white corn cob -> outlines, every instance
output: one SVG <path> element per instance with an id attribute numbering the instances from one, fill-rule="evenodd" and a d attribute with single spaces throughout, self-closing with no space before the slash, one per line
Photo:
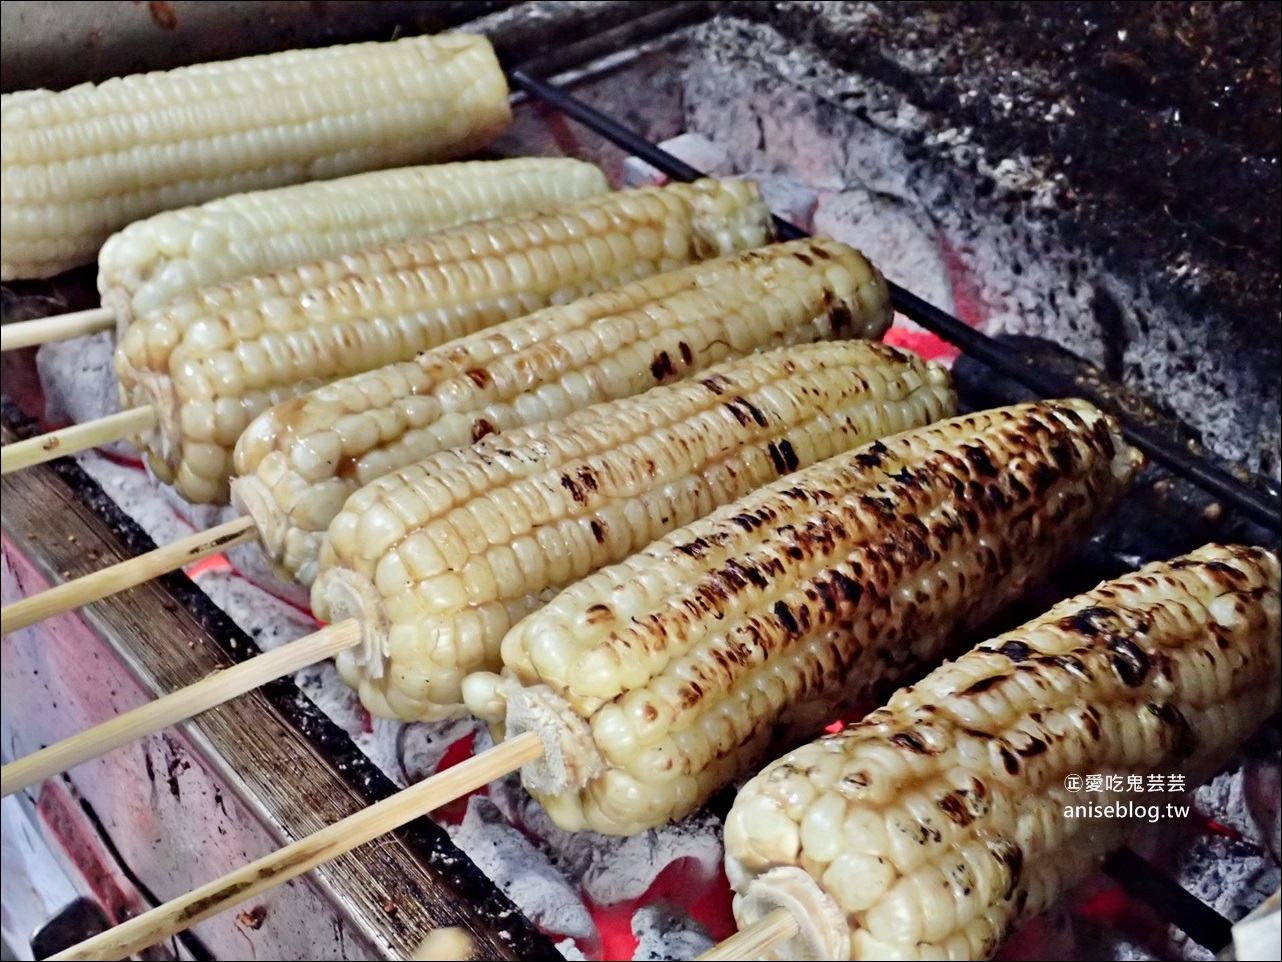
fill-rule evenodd
<path id="1" fill-rule="evenodd" d="M 234 193 L 466 155 L 491 140 L 511 122 L 506 81 L 488 41 L 477 35 L 449 33 L 436 36 L 291 51 L 112 79 L 59 92 L 33 89 L 0 97 L 0 279 L 48 276 L 92 260 L 112 232 L 155 213 Z"/>
<path id="2" fill-rule="evenodd" d="M 226 502 L 235 441 L 253 418 L 271 406 L 333 380 L 413 358 L 416 353 L 533 310 L 721 254 L 760 245 L 769 239 L 769 216 L 754 185 L 744 182 L 701 182 L 612 193 L 544 211 L 479 222 L 334 259 L 319 261 L 199 290 L 136 320 L 119 340 L 115 358 L 124 407 L 153 406 L 159 423 L 141 439 L 154 472 L 192 502 Z"/>
<path id="3" fill-rule="evenodd" d="M 604 174 L 594 165 L 566 158 L 520 158 L 507 160 L 463 162 L 378 171 L 219 198 L 202 205 L 164 212 L 131 224 L 109 238 L 98 253 L 98 288 L 103 306 L 111 310 L 121 331 L 136 317 L 203 287 L 430 233 L 472 221 L 508 215 L 604 193 L 610 189 Z"/>
<path id="4" fill-rule="evenodd" d="M 1208 546 L 1173 562 L 1157 563 L 1060 604 L 1044 616 L 975 649 L 896 695 L 856 726 L 792 752 L 765 769 L 742 789 L 726 823 L 727 870 L 737 892 L 735 912 L 742 927 L 782 905 L 797 915 L 802 935 L 775 951 L 785 959 L 988 959 L 1017 925 L 1049 907 L 1067 888 L 1090 873 L 1136 824 L 1125 816 L 1086 818 L 1072 806 L 1144 806 L 1156 800 L 1125 789 L 1126 776 L 1180 773 L 1191 786 L 1216 772 L 1260 723 L 1279 708 L 1279 562 L 1276 554 L 1257 548 Z M 1064 780 L 1081 772 L 1104 775 L 1104 791 L 1069 792 Z"/>
<path id="5" fill-rule="evenodd" d="M 828 338 L 877 338 L 886 330 L 892 315 L 885 279 L 856 251 L 834 240 L 804 240 L 764 248 L 661 274 L 561 306 L 552 307 L 425 352 L 415 359 L 343 380 L 269 410 L 254 420 L 237 442 L 233 502 L 254 520 L 266 556 L 306 586 L 312 583 L 324 533 L 348 497 L 364 484 L 437 453 L 469 444 L 488 434 L 566 416 L 582 406 L 628 396 L 755 350 Z"/>
<path id="6" fill-rule="evenodd" d="M 540 604 L 539 593 L 568 584 L 777 477 L 875 437 L 949 414 L 954 402 L 945 371 L 880 343 L 855 341 L 805 345 L 755 355 L 714 367 L 695 379 L 584 409 L 569 417 L 487 437 L 471 448 L 440 454 L 375 481 L 352 496 L 329 529 L 312 595 L 313 609 L 325 621 L 356 616 L 363 626 L 363 645 L 338 657 L 339 671 L 373 713 L 410 719 L 438 717 L 460 711 L 460 686 L 469 672 L 499 668 L 499 644 L 506 629 Z"/>
<path id="7" fill-rule="evenodd" d="M 1121 495 L 1141 458 L 1121 441 L 1116 424 L 1084 401 L 1060 401 L 982 412 L 899 434 L 832 458 L 752 493 L 567 589 L 509 632 L 502 642 L 503 676 L 475 674 L 463 689 L 468 708 L 486 721 L 503 721 L 508 735 L 534 730 L 544 741 L 544 759 L 522 769 L 523 782 L 560 827 L 627 835 L 685 816 L 760 760 L 782 728 L 813 734 L 843 710 L 937 661 L 957 632 L 980 623 L 1022 592 Z"/>

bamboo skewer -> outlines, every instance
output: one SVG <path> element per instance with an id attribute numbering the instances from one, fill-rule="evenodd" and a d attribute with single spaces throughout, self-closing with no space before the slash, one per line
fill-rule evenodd
<path id="1" fill-rule="evenodd" d="M 537 735 L 529 731 L 415 785 L 227 875 L 50 957 L 54 960 L 121 959 L 299 875 L 399 827 L 542 756 L 542 743 Z"/>
<path id="2" fill-rule="evenodd" d="M 133 741 L 192 717 L 262 685 L 340 652 L 359 643 L 361 636 L 359 622 L 347 619 L 238 665 L 214 673 L 201 681 L 4 766 L 0 773 L 0 796 L 8 796 L 53 775 Z"/>
<path id="3" fill-rule="evenodd" d="M 794 915 L 785 908 L 778 908 L 744 929 L 715 946 L 697 958 L 696 962 L 737 962 L 741 960 L 760 958 L 771 949 L 786 941 L 799 931 L 798 923 Z"/>
<path id="4" fill-rule="evenodd" d="M 46 590 L 0 609 L 0 635 L 7 635 L 48 617 L 89 604 L 220 551 L 253 540 L 257 535 L 257 529 L 251 517 L 240 517 L 146 553 Z"/>
<path id="5" fill-rule="evenodd" d="M 116 316 L 110 308 L 100 307 L 3 325 L 0 329 L 0 352 L 8 351 L 81 336 L 113 329 L 116 324 Z"/>
<path id="6" fill-rule="evenodd" d="M 130 437 L 153 428 L 157 423 L 157 414 L 152 406 L 142 406 L 65 428 L 37 437 L 6 445 L 0 448 L 0 474 L 6 474 L 60 457 Z"/>

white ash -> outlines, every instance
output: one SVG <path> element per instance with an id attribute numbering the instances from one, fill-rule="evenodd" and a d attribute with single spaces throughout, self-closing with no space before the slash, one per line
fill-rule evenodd
<path id="1" fill-rule="evenodd" d="M 611 905 L 641 897 L 668 866 L 683 859 L 693 859 L 696 865 L 691 868 L 691 878 L 709 878 L 715 875 L 723 859 L 722 824 L 718 817 L 706 812 L 697 813 L 678 823 L 648 830 L 631 837 L 610 836 L 587 831 L 571 833 L 558 828 L 534 799 L 520 786 L 518 777 L 514 775 L 490 784 L 490 797 L 511 823 L 539 840 L 553 855 L 557 864 L 572 877 L 579 878 L 585 894 L 597 905 Z"/>
<path id="2" fill-rule="evenodd" d="M 757 182 L 764 201 L 771 211 L 786 221 L 809 233 L 816 233 L 815 217 L 820 201 L 818 192 L 808 185 L 794 178 L 783 175 L 749 171 L 741 178 Z"/>
<path id="3" fill-rule="evenodd" d="M 715 944 L 706 929 L 679 907 L 668 903 L 661 902 L 636 910 L 631 923 L 633 933 L 638 939 L 638 946 L 633 958 L 635 962 L 658 962 L 696 958 Z"/>
<path id="4" fill-rule="evenodd" d="M 194 533 L 191 524 L 157 493 L 157 481 L 134 466 L 119 463 L 94 451 L 88 451 L 77 455 L 76 459 L 81 467 L 145 532 L 159 547 Z"/>
<path id="5" fill-rule="evenodd" d="M 1275 862 L 1279 861 L 1279 795 L 1282 790 L 1282 773 L 1278 756 L 1275 751 L 1261 756 L 1247 753 L 1242 762 L 1194 791 L 1193 802 L 1195 810 L 1218 823 L 1236 831 L 1262 849 Z"/>
<path id="6" fill-rule="evenodd" d="M 310 616 L 280 601 L 239 576 L 228 567 L 208 567 L 196 574 L 193 579 L 203 592 L 264 650 L 268 651 L 312 633 L 316 628 L 316 623 Z"/>
<path id="7" fill-rule="evenodd" d="M 977 144 L 969 129 L 944 129 L 938 121 L 877 81 L 839 70 L 783 38 L 770 27 L 722 17 L 697 26 L 679 78 L 686 128 L 727 150 L 736 170 L 764 170 L 793 177 L 821 192 L 816 228 L 833 231 L 833 219 L 824 214 L 823 193 L 861 191 L 871 196 L 895 198 L 947 243 L 984 303 L 984 330 L 1045 336 L 1104 368 L 1112 376 L 1166 405 L 1201 433 L 1212 451 L 1276 479 L 1282 476 L 1282 425 L 1276 395 L 1262 404 L 1257 386 L 1239 378 L 1221 331 L 1173 305 L 1166 292 L 1183 268 L 1173 263 L 1164 275 L 1124 281 L 1096 256 L 1074 246 L 1048 216 L 1065 187 L 1032 157 L 992 155 Z M 888 250 L 878 266 L 909 289 L 929 299 L 927 276 L 914 277 L 915 266 Z M 818 4 L 815 16 L 850 20 L 850 6 Z"/>
<path id="8" fill-rule="evenodd" d="M 146 471 L 160 497 L 164 501 L 179 515 L 185 518 L 196 530 L 205 530 L 236 516 L 233 511 L 230 516 L 225 514 L 227 506 L 203 504 L 193 504 L 185 499 L 170 485 L 160 482 L 147 466 Z M 140 457 L 138 450 L 130 448 L 134 457 Z M 146 458 L 142 455 L 142 460 L 146 465 Z"/>
<path id="9" fill-rule="evenodd" d="M 572 939 L 567 938 L 556 942 L 554 946 L 561 955 L 570 962 L 587 962 L 587 957 L 580 949 L 577 943 Z"/>
<path id="10" fill-rule="evenodd" d="M 709 177 L 726 177 L 735 173 L 728 154 L 724 149 L 701 135 L 692 133 L 684 133 L 660 143 L 658 147 Z M 623 169 L 623 186 L 630 187 L 667 184 L 668 176 L 640 158 L 631 156 L 625 159 Z"/>
<path id="11" fill-rule="evenodd" d="M 1241 919 L 1278 889 L 1282 876 L 1276 855 L 1270 849 L 1270 842 L 1276 848 L 1276 838 L 1269 839 L 1271 828 L 1258 822 L 1252 810 L 1249 791 L 1251 783 L 1271 780 L 1276 793 L 1278 770 L 1276 759 L 1258 763 L 1248 758 L 1245 764 L 1219 776 L 1193 793 L 1194 809 L 1205 817 L 1240 833 L 1240 839 L 1217 833 L 1198 833 L 1187 844 L 1175 849 L 1179 854 L 1174 875 L 1180 885 L 1233 922 Z M 1174 944 L 1188 958 L 1211 958 L 1210 954 L 1189 942 L 1183 934 L 1172 930 Z M 1253 778 L 1248 773 L 1254 768 L 1259 769 Z"/>
<path id="12" fill-rule="evenodd" d="M 933 305 L 951 313 L 955 311 L 951 277 L 940 249 L 939 239 L 929 218 L 920 207 L 894 195 L 877 193 L 861 187 L 847 188 L 837 192 L 825 191 L 819 194 L 817 209 L 813 219 L 815 232 L 849 244 L 859 250 L 882 269 L 888 279 L 907 288 Z"/>
<path id="13" fill-rule="evenodd" d="M 454 842 L 520 909 L 527 918 L 542 930 L 591 944 L 599 944 L 599 935 L 590 913 L 574 886 L 522 832 L 507 823 L 499 809 L 486 796 L 474 795 L 469 798 L 466 815 L 459 826 L 448 830 Z"/>
<path id="14" fill-rule="evenodd" d="M 241 575 L 272 595 L 296 607 L 310 611 L 311 590 L 291 579 L 282 577 L 273 569 L 264 555 L 259 541 L 255 539 L 250 542 L 234 546 L 224 552 L 230 562 Z M 226 506 L 220 514 L 220 523 L 240 516 L 233 507 Z"/>
<path id="15" fill-rule="evenodd" d="M 46 407 L 45 416 L 50 423 L 82 423 L 109 415 L 120 411 L 119 384 L 113 365 L 115 331 L 104 331 L 91 335 L 43 344 L 36 352 L 36 365 L 45 394 Z M 137 457 L 137 451 L 126 441 L 117 441 L 103 448 L 122 456 Z"/>
<path id="16" fill-rule="evenodd" d="M 400 772 L 397 781 L 401 784 L 412 784 L 435 773 L 447 751 L 457 742 L 463 739 L 474 739 L 482 723 L 470 717 L 442 721 L 437 723 L 417 723 L 401 725 L 397 733 L 397 755 Z"/>

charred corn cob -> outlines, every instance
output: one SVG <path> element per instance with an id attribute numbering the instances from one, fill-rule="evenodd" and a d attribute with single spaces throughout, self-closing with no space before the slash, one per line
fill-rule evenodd
<path id="1" fill-rule="evenodd" d="M 93 260 L 109 234 L 154 213 L 234 193 L 464 155 L 494 138 L 511 121 L 506 82 L 488 40 L 476 35 L 449 33 L 436 36 L 285 52 L 124 77 L 61 91 L 33 90 L 4 95 L 0 102 L 0 245 L 0 279 L 48 276 Z"/>
<path id="2" fill-rule="evenodd" d="M 418 358 L 341 381 L 269 410 L 253 421 L 236 446 L 233 501 L 254 520 L 267 557 L 307 586 L 313 582 L 323 534 L 348 497 L 364 484 L 436 453 L 469 444 L 491 433 L 562 417 L 593 403 L 625 397 L 754 350 L 833 337 L 880 337 L 891 321 L 886 282 L 858 252 L 833 240 L 805 240 L 769 247 L 666 273 L 506 323 L 421 354 Z"/>
<path id="3" fill-rule="evenodd" d="M 533 730 L 544 740 L 544 759 L 522 769 L 523 782 L 560 826 L 626 835 L 685 816 L 759 760 L 781 727 L 814 733 L 844 708 L 940 658 L 951 635 L 990 616 L 1035 578 L 1121 494 L 1140 458 L 1121 441 L 1116 424 L 1085 402 L 1064 400 L 972 414 L 871 443 L 771 484 L 572 586 L 510 631 L 502 642 L 503 675 L 475 674 L 465 686 L 466 705 L 480 717 L 504 724 L 508 735 Z"/>
<path id="4" fill-rule="evenodd" d="M 1279 565 L 1277 555 L 1262 549 L 1209 546 L 1169 563 L 1157 563 L 1056 606 L 1049 613 L 946 664 L 853 727 L 795 751 L 765 769 L 742 790 L 726 823 L 727 868 L 736 892 L 735 912 L 741 926 L 782 905 L 797 915 L 802 935 L 777 950 L 777 958 L 872 959 L 989 959 L 1018 923 L 1042 911 L 1093 869 L 1135 827 L 1132 819 L 1082 817 L 1075 807 L 1144 802 L 1127 796 L 1126 777 L 1179 772 L 1192 784 L 1215 773 L 1257 726 L 1279 708 Z M 1101 773 L 1104 790 L 1071 793 L 1064 779 L 1081 772 Z"/>
<path id="5" fill-rule="evenodd" d="M 701 182 L 607 194 L 551 210 L 476 223 L 335 259 L 314 262 L 197 291 L 135 321 L 119 341 L 115 361 L 125 407 L 153 406 L 159 424 L 140 439 L 153 470 L 191 502 L 226 502 L 233 446 L 251 419 L 273 405 L 333 380 L 414 357 L 417 352 L 551 304 L 732 251 L 757 246 L 769 239 L 769 218 L 754 184 Z"/>
<path id="6" fill-rule="evenodd" d="M 131 224 L 109 238 L 98 253 L 98 287 L 103 306 L 111 310 L 121 331 L 136 317 L 202 287 L 438 231 L 472 221 L 508 215 L 604 193 L 610 188 L 604 174 L 594 165 L 566 158 L 522 158 L 401 168 L 222 197 L 202 205 L 164 212 Z"/>
<path id="7" fill-rule="evenodd" d="M 499 668 L 498 647 L 506 629 L 540 604 L 540 593 L 569 583 L 768 481 L 879 435 L 949 414 L 954 402 L 945 371 L 878 343 L 840 342 L 783 349 L 716 366 L 698 378 L 585 409 L 570 417 L 488 437 L 469 449 L 441 454 L 375 481 L 352 496 L 329 529 L 312 595 L 314 612 L 327 621 L 356 616 L 363 626 L 363 645 L 339 656 L 338 669 L 374 714 L 426 719 L 459 711 L 461 682 L 470 671 Z"/>

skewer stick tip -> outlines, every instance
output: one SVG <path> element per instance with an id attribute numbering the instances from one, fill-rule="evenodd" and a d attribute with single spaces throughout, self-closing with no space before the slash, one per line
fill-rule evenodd
<path id="1" fill-rule="evenodd" d="M 37 593 L 0 609 L 0 635 L 6 635 L 44 619 L 100 600 L 218 552 L 253 539 L 258 533 L 252 518 L 241 517 L 135 557 Z"/>
<path id="2" fill-rule="evenodd" d="M 785 908 L 778 908 L 758 920 L 699 956 L 696 962 L 737 962 L 743 960 L 760 958 L 798 933 L 799 929 L 796 917 Z"/>
<path id="3" fill-rule="evenodd" d="M 46 462 L 52 459 L 134 436 L 153 428 L 157 422 L 156 410 L 148 405 L 120 412 L 90 421 L 74 425 L 36 437 L 5 445 L 0 450 L 0 475 Z"/>
<path id="4" fill-rule="evenodd" d="M 117 321 L 114 313 L 110 308 L 100 307 L 86 310 L 6 324 L 0 327 L 0 351 L 8 351 L 95 333 L 113 328 Z"/>

